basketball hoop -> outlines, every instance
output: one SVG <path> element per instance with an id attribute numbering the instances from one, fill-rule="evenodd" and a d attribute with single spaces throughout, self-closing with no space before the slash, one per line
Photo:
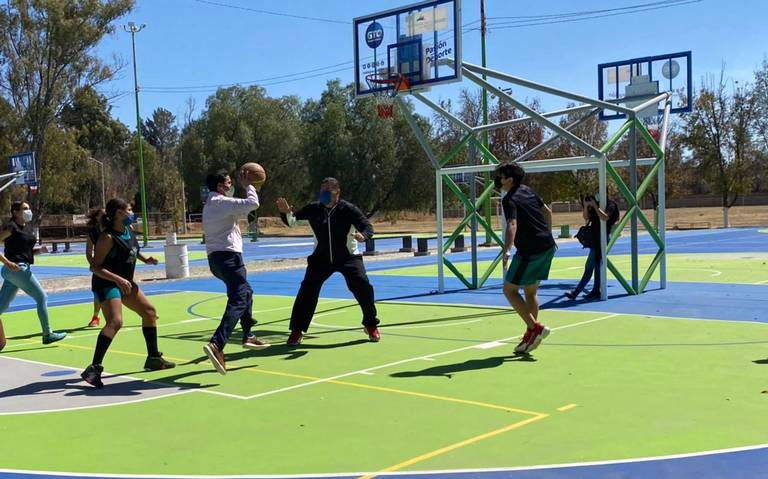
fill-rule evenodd
<path id="1" fill-rule="evenodd" d="M 404 74 L 396 73 L 386 74 L 376 73 L 366 75 L 366 82 L 376 98 L 377 115 L 382 119 L 391 118 L 394 114 L 394 99 L 399 92 L 410 90 L 410 83 Z"/>

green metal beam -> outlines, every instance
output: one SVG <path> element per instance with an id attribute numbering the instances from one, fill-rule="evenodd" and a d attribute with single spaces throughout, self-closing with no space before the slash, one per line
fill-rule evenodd
<path id="1" fill-rule="evenodd" d="M 607 154 L 620 139 L 624 136 L 631 126 L 632 122 L 628 120 L 617 131 L 605 144 L 600 150 L 603 155 Z"/>
<path id="2" fill-rule="evenodd" d="M 451 261 L 444 257 L 443 258 L 443 263 L 467 288 L 472 289 L 472 285 L 465 277 L 456 267 Z"/>
<path id="3" fill-rule="evenodd" d="M 440 166 L 442 167 L 449 163 L 474 136 L 473 132 L 468 134 L 464 136 L 460 142 L 453 148 L 450 151 L 440 162 Z"/>
<path id="4" fill-rule="evenodd" d="M 624 278 L 616 267 L 610 259 L 606 258 L 607 260 L 607 266 L 608 268 L 614 276 L 620 283 L 629 294 L 636 295 L 637 293 L 632 287 Z"/>
<path id="5" fill-rule="evenodd" d="M 660 262 L 662 258 L 664 253 L 663 249 L 658 251 L 641 281 L 639 287 L 639 292 L 641 293 L 645 291 L 646 286 L 655 270 Z"/>

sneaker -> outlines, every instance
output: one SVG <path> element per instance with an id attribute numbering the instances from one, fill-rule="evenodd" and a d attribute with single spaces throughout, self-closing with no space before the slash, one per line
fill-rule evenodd
<path id="1" fill-rule="evenodd" d="M 528 346 L 528 343 L 533 333 L 534 329 L 527 329 L 521 340 L 519 344 L 515 347 L 514 352 L 517 354 L 525 354 Z"/>
<path id="2" fill-rule="evenodd" d="M 67 336 L 67 332 L 52 332 L 48 334 L 42 336 L 42 343 L 46 345 L 59 341 L 63 339 Z"/>
<path id="3" fill-rule="evenodd" d="M 98 389 L 105 387 L 101 379 L 101 375 L 103 371 L 103 366 L 91 364 L 87 367 L 83 373 L 81 373 L 81 377 L 84 381 Z"/>
<path id="4" fill-rule="evenodd" d="M 578 294 L 575 290 L 571 290 L 567 292 L 566 291 L 565 295 L 568 299 L 573 300 L 574 300 L 577 298 Z"/>
<path id="5" fill-rule="evenodd" d="M 297 346 L 302 343 L 303 336 L 303 332 L 300 330 L 293 330 L 289 336 L 287 340 L 286 345 L 291 346 Z"/>
<path id="6" fill-rule="evenodd" d="M 364 328 L 371 342 L 379 342 L 381 338 L 381 336 L 377 326 L 364 326 Z"/>
<path id="7" fill-rule="evenodd" d="M 593 291 L 589 293 L 584 295 L 584 298 L 589 300 L 600 299 L 600 292 L 598 291 Z"/>
<path id="8" fill-rule="evenodd" d="M 543 339 L 547 337 L 550 333 L 550 329 L 542 324 L 537 322 L 529 339 L 525 353 L 529 353 L 536 349 L 540 344 Z"/>
<path id="9" fill-rule="evenodd" d="M 97 316 L 93 316 L 91 320 L 88 325 L 88 327 L 92 328 L 94 327 L 98 327 L 100 322 L 100 318 Z"/>
<path id="10" fill-rule="evenodd" d="M 154 371 L 175 368 L 176 364 L 172 362 L 165 360 L 162 356 L 162 352 L 156 357 L 152 357 L 148 356 L 145 362 L 144 367 L 144 371 Z"/>
<path id="11" fill-rule="evenodd" d="M 260 340 L 254 335 L 250 335 L 249 337 L 243 339 L 242 343 L 242 347 L 246 349 L 261 350 L 266 348 L 270 346 L 270 344 Z"/>
<path id="12" fill-rule="evenodd" d="M 202 348 L 210 360 L 216 371 L 223 375 L 227 374 L 226 373 L 226 365 L 225 358 L 223 353 L 218 347 L 215 343 L 209 343 Z"/>

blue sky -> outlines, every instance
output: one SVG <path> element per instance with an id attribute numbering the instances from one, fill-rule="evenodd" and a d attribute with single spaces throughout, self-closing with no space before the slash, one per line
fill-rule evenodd
<path id="1" fill-rule="evenodd" d="M 296 15 L 311 16 L 351 22 L 347 24 L 303 20 L 223 7 L 191 0 L 137 0 L 137 9 L 122 21 L 148 25 L 136 37 L 141 90 L 141 115 L 146 119 L 156 107 L 165 107 L 181 119 L 189 97 L 195 98 L 197 116 L 205 107 L 205 99 L 215 91 L 215 85 L 251 82 L 327 67 L 310 78 L 265 86 L 270 96 L 295 95 L 305 99 L 319 96 L 328 80 L 337 77 L 346 82 L 353 81 L 351 18 L 412 3 L 408 0 L 288 0 L 281 2 L 261 0 L 214 0 L 219 3 Z M 596 65 L 600 63 L 692 49 L 694 84 L 699 84 L 703 75 L 718 74 L 724 62 L 728 78 L 748 82 L 768 51 L 768 2 L 761 0 L 704 0 L 682 6 L 577 22 L 490 30 L 487 39 L 488 67 L 588 96 L 597 96 Z M 486 0 L 487 17 L 541 15 L 623 7 L 649 2 L 653 0 L 552 0 L 545 2 L 530 0 Z M 97 53 L 107 60 L 115 54 L 128 62 L 117 78 L 101 88 L 105 94 L 124 94 L 112 100 L 114 116 L 135 128 L 132 73 L 130 36 L 119 24 L 115 34 L 100 43 Z M 480 64 L 480 33 L 475 29 L 463 35 L 464 60 Z M 479 0 L 462 0 L 463 25 L 479 19 Z M 433 99 L 459 97 L 457 85 L 436 86 L 429 95 Z M 538 95 L 546 111 L 566 106 L 563 101 Z M 149 91 L 157 87 L 181 89 L 204 86 L 192 92 Z M 473 86 L 466 80 L 461 86 Z"/>

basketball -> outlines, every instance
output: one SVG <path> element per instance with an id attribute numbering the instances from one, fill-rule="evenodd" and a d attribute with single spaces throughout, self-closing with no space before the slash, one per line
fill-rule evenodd
<path id="1" fill-rule="evenodd" d="M 258 186 L 266 181 L 266 173 L 264 169 L 260 164 L 253 162 L 243 164 L 240 170 L 246 173 L 246 178 L 251 185 Z"/>

